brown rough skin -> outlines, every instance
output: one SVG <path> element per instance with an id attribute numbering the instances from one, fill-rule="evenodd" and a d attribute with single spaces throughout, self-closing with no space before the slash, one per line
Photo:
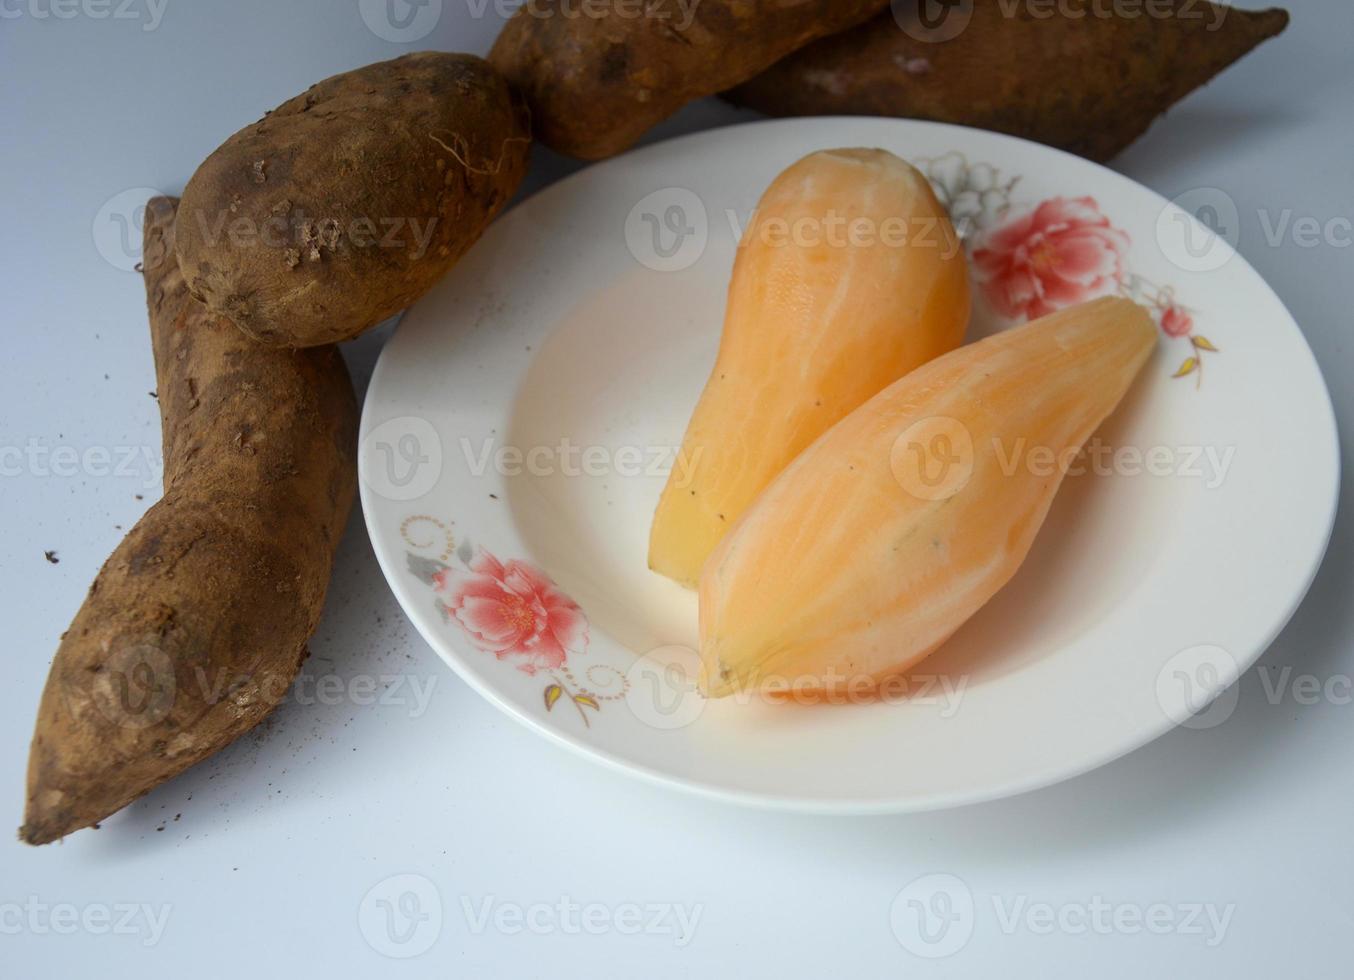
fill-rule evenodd
<path id="1" fill-rule="evenodd" d="M 468 250 L 511 197 L 525 174 L 530 142 L 529 118 L 524 103 L 483 59 L 463 54 L 419 53 L 328 78 L 231 137 L 202 164 L 184 191 L 178 229 L 178 259 L 193 295 L 261 342 L 271 346 L 304 347 L 349 339 L 402 310 L 426 292 Z"/>
<path id="2" fill-rule="evenodd" d="M 628 150 L 648 130 L 690 101 L 720 92 L 751 77 L 807 43 L 854 26 L 889 6 L 887 0 L 595 0 L 587 5 L 576 0 L 532 0 L 507 21 L 490 54 L 490 61 L 525 95 L 531 109 L 536 137 L 556 151 L 592 161 Z"/>
<path id="3" fill-rule="evenodd" d="M 95 823 L 221 748 L 258 723 L 288 691 L 319 618 L 335 552 L 355 491 L 357 406 L 343 361 L 335 347 L 278 352 L 257 345 L 191 298 L 172 256 L 175 201 L 158 197 L 147 207 L 144 266 L 163 427 L 165 491 L 105 563 L 56 653 L 41 701 L 29 763 L 26 815 L 19 836 L 30 844 L 43 844 Z"/>
<path id="4" fill-rule="evenodd" d="M 1167 0 L 1169 16 L 1149 16 L 1141 5 L 1137 17 L 1104 15 L 1113 6 L 1086 0 L 1063 0 L 1063 9 L 1085 12 L 1083 17 L 1034 16 L 1035 4 L 975 0 L 971 21 L 958 36 L 946 41 L 920 41 L 904 32 L 889 12 L 849 32 L 812 44 L 725 95 L 732 102 L 778 116 L 842 114 L 891 116 L 963 124 L 1032 139 L 1101 161 L 1111 158 L 1143 134 L 1162 112 L 1288 25 L 1288 13 L 1279 9 L 1251 12 L 1193 0 Z"/>

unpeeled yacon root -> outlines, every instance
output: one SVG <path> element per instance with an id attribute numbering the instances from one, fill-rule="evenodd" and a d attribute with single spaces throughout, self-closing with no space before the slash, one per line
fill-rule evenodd
<path id="1" fill-rule="evenodd" d="M 535 137 L 557 151 L 584 159 L 602 159 L 629 149 L 649 129 L 689 102 L 721 91 L 752 77 L 807 43 L 854 26 L 889 6 L 887 0 L 642 0 L 598 0 L 581 6 L 577 0 L 532 0 L 508 21 L 490 53 L 489 61 L 524 94 L 530 107 Z"/>
<path id="2" fill-rule="evenodd" d="M 357 407 L 339 351 L 331 346 L 292 352 L 262 348 L 191 298 L 172 254 L 176 200 L 157 197 L 146 208 L 144 268 L 163 428 L 165 494 L 129 533 L 103 567 L 59 646 L 41 699 L 29 764 L 23 841 L 41 845 L 95 823 L 231 742 L 266 716 L 289 689 L 320 616 L 332 564 L 354 495 Z"/>
<path id="3" fill-rule="evenodd" d="M 202 163 L 184 190 L 176 238 L 178 258 L 193 295 L 264 345 L 306 348 L 350 339 L 414 303 L 457 263 L 511 198 L 526 172 L 531 131 L 526 106 L 488 62 L 471 55 L 422 51 L 324 79 L 232 136 Z"/>
<path id="4" fill-rule="evenodd" d="M 1107 298 L 1065 310 L 967 346 L 929 362 L 878 394 L 825 433 L 776 478 L 715 550 L 704 567 L 700 588 L 701 689 L 712 698 L 746 691 L 865 694 L 930 654 L 1011 579 L 1026 556 L 1061 484 L 1063 468 L 1054 473 L 1009 462 L 1035 447 L 1067 463 L 1118 404 L 1155 347 L 1156 326 L 1147 311 L 1126 299 Z"/>
<path id="5" fill-rule="evenodd" d="M 1064 0 L 1063 13 L 1044 12 L 1031 4 L 976 0 L 966 26 L 949 40 L 917 40 L 888 12 L 851 31 L 819 41 L 783 59 L 771 69 L 725 94 L 734 103 L 779 116 L 844 114 L 890 116 L 962 124 L 1027 138 L 1102 161 L 1114 156 L 1143 134 L 1160 114 L 1266 40 L 1284 31 L 1289 19 L 1285 10 L 1246 11 L 1195 0 L 1165 0 L 1165 6 L 1133 17 L 1106 12 L 1092 0 Z"/>

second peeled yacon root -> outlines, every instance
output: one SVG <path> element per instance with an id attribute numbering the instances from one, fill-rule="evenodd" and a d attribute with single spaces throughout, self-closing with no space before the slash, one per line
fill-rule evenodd
<path id="1" fill-rule="evenodd" d="M 839 422 L 799 456 L 776 478 L 715 550 L 704 567 L 700 585 L 700 687 L 709 697 L 723 697 L 747 690 L 858 695 L 898 676 L 936 649 L 1011 579 L 1025 558 L 1062 482 L 1063 470 L 1052 473 L 1009 463 L 1017 446 L 1039 447 L 1061 461 L 1076 453 L 1118 404 L 1155 348 L 1157 329 L 1148 311 L 1125 299 L 1107 298 L 1065 310 L 940 356 L 893 384 Z"/>

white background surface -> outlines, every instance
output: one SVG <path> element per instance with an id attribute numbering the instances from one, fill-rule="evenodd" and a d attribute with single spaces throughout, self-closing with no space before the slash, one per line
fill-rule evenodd
<path id="1" fill-rule="evenodd" d="M 0 845 L 0 975 L 11 977 L 241 975 L 503 977 L 872 976 L 1346 976 L 1354 909 L 1354 862 L 1348 836 L 1354 809 L 1350 520 L 1344 507 L 1322 574 L 1289 628 L 1240 686 L 1240 706 L 1222 726 L 1179 731 L 1095 773 L 1032 795 L 942 814 L 846 820 L 767 814 L 689 798 L 623 778 L 546 744 L 470 692 L 413 634 L 382 580 L 355 512 L 305 677 L 377 678 L 394 704 L 324 697 L 309 682 L 257 732 L 93 830 L 46 849 Z M 133 18 L 53 17 L 47 0 L 4 0 L 0 22 L 0 202 L 5 351 L 0 400 L 4 545 L 0 566 L 11 675 L 0 690 L 0 780 L 17 827 L 33 715 L 52 652 L 99 565 L 158 492 L 158 470 L 143 462 L 129 475 L 57 474 L 41 450 L 131 447 L 159 459 L 159 430 L 141 279 L 106 262 L 92 232 L 100 207 L 129 188 L 178 192 L 198 162 L 230 133 L 323 76 L 419 48 L 484 51 L 500 25 L 493 5 L 447 0 L 435 29 L 414 46 L 391 43 L 367 28 L 356 0 L 168 2 L 158 20 L 144 0 L 126 6 Z M 1343 429 L 1354 427 L 1354 358 L 1348 340 L 1354 206 L 1354 75 L 1347 52 L 1354 12 L 1339 0 L 1293 0 L 1294 26 L 1171 113 L 1114 166 L 1168 196 L 1203 186 L 1223 189 L 1240 207 L 1239 248 L 1293 310 L 1325 371 Z M 952 957 L 928 962 L 905 950 L 890 927 L 890 908 L 902 888 L 927 873 L 956 875 L 974 898 L 973 935 Z M 1231 917 L 1222 941 L 1211 947 L 1208 921 L 1159 936 L 1121 926 L 1099 935 L 1077 913 L 1103 902 L 1128 917 L 1164 902 L 1181 921 L 1192 903 Z M 443 917 L 424 920 L 411 945 L 391 946 L 376 902 L 407 890 L 385 879 L 418 874 L 425 912 L 438 896 Z M 537 909 L 535 930 L 476 929 L 481 910 L 561 905 L 598 903 L 593 932 Z M 680 905 L 699 917 L 691 936 L 628 929 L 627 906 Z M 652 138 L 750 118 L 714 101 L 690 108 Z M 1311 247 L 1266 235 L 1286 214 L 1332 224 L 1334 235 Z M 345 348 L 357 384 L 363 387 L 384 336 L 379 332 Z M 129 931 L 100 928 L 101 909 L 121 920 L 123 906 L 148 906 L 164 925 L 156 934 L 139 911 Z M 528 193 L 577 166 L 538 150 Z M 73 905 L 93 928 L 51 922 L 50 906 Z M 1304 674 L 1329 691 L 1308 705 L 1291 687 Z M 1044 935 L 1037 906 L 1068 910 Z M 395 961 L 381 954 L 429 943 L 421 957 Z M 1234 554 L 1218 560 L 1264 562 L 1264 555 Z M 412 685 L 432 694 L 421 712 Z"/>

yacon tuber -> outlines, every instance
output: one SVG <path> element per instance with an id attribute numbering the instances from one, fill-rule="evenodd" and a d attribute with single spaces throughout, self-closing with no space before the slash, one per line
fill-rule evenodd
<path id="1" fill-rule="evenodd" d="M 177 229 L 177 255 L 192 294 L 259 341 L 272 346 L 302 347 L 347 340 L 402 310 L 430 289 L 469 249 L 512 196 L 525 173 L 530 141 L 529 122 L 524 104 L 485 60 L 469 55 L 420 52 L 325 79 L 230 138 L 199 167 L 184 192 Z"/>
<path id="2" fill-rule="evenodd" d="M 772 687 L 798 693 L 863 693 L 897 676 L 933 651 L 1011 579 L 1024 560 L 1075 455 L 1122 398 L 1156 346 L 1157 330 L 1145 308 L 1113 296 L 1072 307 L 940 356 L 885 389 L 840 421 L 794 460 L 757 499 L 706 562 L 700 584 L 701 688 L 712 698 Z M 1065 464 L 1053 473 L 1009 462 L 1020 447 L 1038 447 Z"/>
<path id="3" fill-rule="evenodd" d="M 332 564 L 354 494 L 357 409 L 346 369 L 336 347 L 284 352 L 262 348 L 192 298 L 173 258 L 175 200 L 157 197 L 147 206 L 143 261 L 163 427 L 164 493 L 107 560 L 59 646 L 42 696 L 30 756 L 23 841 L 41 845 L 97 822 L 231 742 L 259 722 L 287 693 L 321 613 Z"/>
<path id="4" fill-rule="evenodd" d="M 673 472 L 660 500 L 650 534 L 649 567 L 694 589 L 706 558 L 755 498 L 796 455 L 841 418 L 912 369 L 960 345 L 967 327 L 970 305 L 966 260 L 954 229 L 924 176 L 892 153 L 877 149 L 836 149 L 811 154 L 781 172 L 763 196 L 738 248 L 718 357 L 683 439 L 681 454 L 689 465 Z"/>
<path id="5" fill-rule="evenodd" d="M 691 101 L 720 92 L 759 73 L 789 53 L 818 38 L 855 26 L 888 6 L 888 0 L 634 0 L 600 0 L 582 5 L 573 0 L 534 0 L 520 8 L 503 29 L 488 58 L 527 98 L 537 138 L 556 151 L 585 159 L 601 159 L 629 149 L 649 129 Z"/>
<path id="6" fill-rule="evenodd" d="M 978 0 L 970 5 L 954 5 L 934 35 L 901 28 L 909 5 L 930 0 L 899 0 L 897 20 L 889 11 L 853 30 L 817 42 L 789 56 L 764 73 L 725 94 L 732 102 L 778 116 L 849 114 L 891 116 L 961 124 L 1025 137 L 1101 161 L 1110 159 L 1143 134 L 1160 114 L 1287 25 L 1288 13 L 1279 9 L 1251 12 L 1196 0 L 1170 0 L 1135 8 L 1133 17 L 1092 0 L 1063 0 L 1057 11 L 1015 0 Z"/>

